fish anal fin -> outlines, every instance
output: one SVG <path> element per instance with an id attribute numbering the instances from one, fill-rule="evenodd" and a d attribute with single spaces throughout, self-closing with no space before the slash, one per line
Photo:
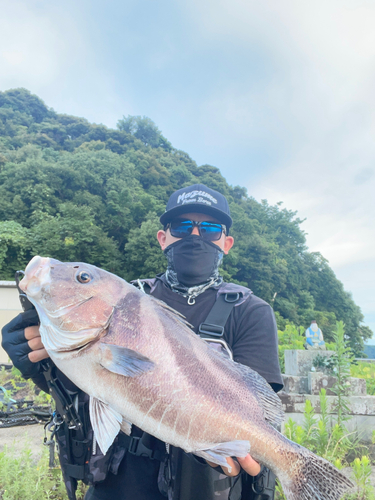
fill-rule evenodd
<path id="1" fill-rule="evenodd" d="M 229 442 L 221 443 L 209 449 L 194 451 L 194 454 L 203 458 L 208 461 L 215 463 L 223 467 L 226 467 L 231 473 L 231 468 L 226 461 L 226 457 L 245 457 L 249 453 L 250 449 L 250 445 L 249 441 L 242 440 L 238 440 Z"/>
<path id="2" fill-rule="evenodd" d="M 150 359 L 135 351 L 124 347 L 112 344 L 105 344 L 100 344 L 101 354 L 100 362 L 101 366 L 114 373 L 129 377 L 133 377 L 149 371 L 153 369 L 155 365 Z"/>
<path id="3" fill-rule="evenodd" d="M 96 439 L 103 454 L 105 455 L 120 430 L 120 425 L 122 422 L 122 416 L 107 404 L 94 397 L 90 396 L 90 400 L 89 409 L 91 422 Z"/>

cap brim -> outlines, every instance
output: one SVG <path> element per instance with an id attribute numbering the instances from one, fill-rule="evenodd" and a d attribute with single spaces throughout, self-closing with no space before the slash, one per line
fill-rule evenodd
<path id="1" fill-rule="evenodd" d="M 231 227 L 233 222 L 231 217 L 227 214 L 213 207 L 196 204 L 185 204 L 174 208 L 164 213 L 160 218 L 160 223 L 164 226 L 169 222 L 178 216 L 183 214 L 190 213 L 201 213 L 209 215 L 217 219 L 221 223 L 225 225 L 228 229 Z"/>

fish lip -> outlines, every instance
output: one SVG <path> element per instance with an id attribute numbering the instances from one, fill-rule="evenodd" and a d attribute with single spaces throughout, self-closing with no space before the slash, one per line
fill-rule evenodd
<path id="1" fill-rule="evenodd" d="M 40 294 L 40 293 L 44 287 L 50 285 L 50 279 L 51 259 L 47 257 L 34 256 L 31 260 L 26 267 L 25 272 L 23 279 L 19 282 L 19 286 L 22 291 L 27 294 L 28 297 L 34 297 Z"/>

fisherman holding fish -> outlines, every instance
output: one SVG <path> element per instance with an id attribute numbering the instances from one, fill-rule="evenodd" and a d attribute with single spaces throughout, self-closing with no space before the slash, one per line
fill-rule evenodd
<path id="1" fill-rule="evenodd" d="M 228 500 L 273 500 L 273 475 L 259 465 L 258 461 L 275 471 L 281 481 L 288 499 L 337 499 L 350 484 L 331 464 L 289 441 L 273 428 L 284 419 L 280 401 L 275 393 L 283 387 L 278 360 L 276 323 L 271 307 L 245 287 L 224 282 L 218 269 L 222 259 L 232 248 L 234 241 L 229 232 L 232 224 L 228 202 L 222 194 L 198 183 L 172 193 L 160 221 L 164 229 L 157 232 L 158 241 L 167 259 L 167 271 L 153 279 L 140 279 L 133 283 L 138 289 L 109 273 L 84 263 L 62 263 L 53 259 L 36 257 L 28 265 L 20 287 L 36 307 L 18 316 L 3 328 L 3 347 L 25 378 L 32 378 L 39 387 L 53 394 L 60 417 L 56 422 L 56 437 L 59 444 L 60 461 L 70 500 L 74 500 L 77 478 L 91 485 L 85 500 Z"/>

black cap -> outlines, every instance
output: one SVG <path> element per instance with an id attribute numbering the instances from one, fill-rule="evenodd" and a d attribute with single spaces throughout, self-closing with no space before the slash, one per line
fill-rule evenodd
<path id="1" fill-rule="evenodd" d="M 170 197 L 167 204 L 165 213 L 160 217 L 160 221 L 164 226 L 177 216 L 189 212 L 203 213 L 211 216 L 215 218 L 229 229 L 232 224 L 228 202 L 226 198 L 220 193 L 202 184 L 195 184 L 181 189 L 173 193 Z"/>

